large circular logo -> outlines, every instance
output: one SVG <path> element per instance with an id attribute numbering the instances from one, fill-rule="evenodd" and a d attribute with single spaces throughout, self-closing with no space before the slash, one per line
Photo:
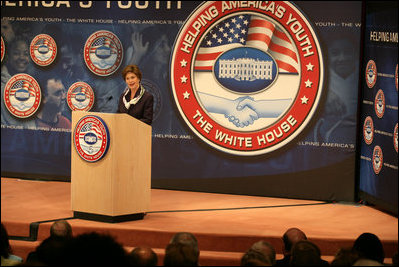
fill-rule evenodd
<path id="1" fill-rule="evenodd" d="M 377 145 L 377 146 L 374 147 L 373 154 L 373 162 L 372 160 L 373 167 L 375 174 L 379 174 L 383 166 L 383 155 L 381 147 Z"/>
<path id="2" fill-rule="evenodd" d="M 373 142 L 374 132 L 374 128 L 373 121 L 371 117 L 372 116 L 367 116 L 364 122 L 363 129 L 363 134 L 365 143 L 369 145 Z"/>
<path id="3" fill-rule="evenodd" d="M 94 102 L 94 92 L 90 85 L 84 82 L 76 82 L 70 86 L 67 93 L 67 101 L 68 105 L 71 110 L 85 111 L 89 111 L 93 106 Z"/>
<path id="4" fill-rule="evenodd" d="M 30 55 L 32 59 L 37 65 L 42 66 L 47 66 L 51 64 L 55 60 L 57 53 L 57 46 L 55 40 L 50 36 L 46 34 L 38 34 L 32 41 L 30 45 Z"/>
<path id="5" fill-rule="evenodd" d="M 85 44 L 84 51 L 84 59 L 87 67 L 95 74 L 99 76 L 108 76 L 114 73 L 120 66 L 122 62 L 123 56 L 123 48 L 121 42 L 117 36 L 113 33 L 105 30 L 101 30 L 92 34 L 87 40 Z"/>
<path id="6" fill-rule="evenodd" d="M 92 115 L 87 115 L 80 119 L 75 128 L 74 133 L 74 145 L 77 152 L 82 159 L 88 162 L 95 162 L 103 158 L 106 154 L 108 150 L 110 142 L 109 130 L 106 124 L 100 117 Z"/>
<path id="7" fill-rule="evenodd" d="M 377 78 L 377 68 L 375 63 L 373 60 L 369 60 L 366 66 L 365 75 L 366 79 L 366 83 L 369 88 L 371 88 L 375 85 Z"/>
<path id="8" fill-rule="evenodd" d="M 38 109 L 40 105 L 41 101 L 41 90 L 39 85 L 37 81 L 31 76 L 27 74 L 20 73 L 15 75 L 10 78 L 5 87 L 3 97 L 5 105 L 10 113 L 16 117 L 21 118 L 27 118 L 33 115 Z"/>
<path id="9" fill-rule="evenodd" d="M 176 39 L 171 57 L 171 85 L 175 101 L 181 115 L 187 124 L 196 135 L 212 147 L 224 152 L 237 155 L 258 155 L 268 153 L 287 145 L 307 127 L 317 108 L 322 94 L 324 77 L 324 64 L 320 45 L 313 27 L 299 8 L 289 2 L 255 2 L 251 5 L 222 1 L 207 1 L 198 7 L 185 22 Z"/>
<path id="10" fill-rule="evenodd" d="M 376 95 L 374 105 L 375 111 L 378 118 L 382 118 L 384 116 L 385 110 L 385 97 L 384 93 L 382 89 L 379 89 Z"/>

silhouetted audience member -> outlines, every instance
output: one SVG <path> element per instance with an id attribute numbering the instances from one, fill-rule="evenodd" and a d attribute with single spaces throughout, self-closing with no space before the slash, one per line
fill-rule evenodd
<path id="1" fill-rule="evenodd" d="M 124 266 L 129 264 L 127 254 L 122 245 L 117 242 L 114 238 L 108 235 L 94 232 L 89 233 L 85 233 L 71 239 L 67 244 L 63 258 L 60 260 L 59 265 L 70 266 L 80 265 L 83 266 Z"/>
<path id="2" fill-rule="evenodd" d="M 241 266 L 272 266 L 272 265 L 265 257 L 261 252 L 253 250 L 254 249 L 248 249 L 245 253 L 241 259 L 240 267 Z"/>
<path id="3" fill-rule="evenodd" d="M 331 266 L 351 266 L 357 261 L 358 257 L 357 253 L 355 252 L 350 248 L 343 248 L 339 249 L 331 263 Z"/>
<path id="4" fill-rule="evenodd" d="M 128 256 L 129 257 L 129 261 L 131 266 L 157 266 L 158 260 L 157 254 L 150 248 L 146 247 L 136 247 L 136 248 L 132 250 Z"/>
<path id="5" fill-rule="evenodd" d="M 50 229 L 50 236 L 60 236 L 68 238 L 72 238 L 72 228 L 70 224 L 65 220 L 58 220 L 53 223 Z"/>
<path id="6" fill-rule="evenodd" d="M 316 245 L 311 242 L 307 240 L 303 240 L 296 242 L 292 248 L 291 254 L 290 265 L 293 266 L 321 266 L 322 264 L 321 258 L 321 254 L 320 250 Z"/>
<path id="7" fill-rule="evenodd" d="M 60 260 L 63 258 L 67 243 L 69 239 L 63 236 L 50 236 L 41 242 L 39 246 L 35 250 L 28 255 L 26 262 L 34 264 L 42 264 L 48 266 L 55 266 L 61 264 Z"/>
<path id="8" fill-rule="evenodd" d="M 392 257 L 392 265 L 394 266 L 398 266 L 398 250 L 397 253 L 396 251 Z"/>
<path id="9" fill-rule="evenodd" d="M 165 250 L 164 262 L 164 266 L 198 266 L 198 259 L 197 254 L 195 250 L 192 246 L 186 244 L 178 243 L 172 243 L 168 244 Z"/>
<path id="10" fill-rule="evenodd" d="M 22 258 L 12 254 L 12 251 L 11 246 L 9 242 L 9 238 L 8 233 L 2 222 L 1 224 L 1 230 L 0 243 L 1 249 L 0 247 L 1 262 L 1 266 L 13 266 L 18 264 L 22 262 Z"/>
<path id="11" fill-rule="evenodd" d="M 363 264 L 367 264 L 371 260 L 383 264 L 385 256 L 383 246 L 379 238 L 375 234 L 369 233 L 363 233 L 356 239 L 352 248 L 359 256 L 359 260 L 354 264 L 360 264 L 359 261 Z"/>
<path id="12" fill-rule="evenodd" d="M 171 238 L 170 243 L 176 244 L 177 243 L 184 244 L 192 247 L 193 250 L 196 256 L 196 261 L 199 262 L 199 258 L 200 252 L 198 245 L 198 242 L 194 234 L 187 232 L 178 232 Z"/>
<path id="13" fill-rule="evenodd" d="M 275 265 L 275 259 L 276 255 L 274 247 L 268 242 L 264 240 L 262 240 L 253 244 L 249 250 L 245 253 L 241 260 L 241 265 L 244 266 L 254 266 L 251 264 L 259 264 L 259 263 L 263 265 L 271 266 Z"/>
<path id="14" fill-rule="evenodd" d="M 299 241 L 303 240 L 307 240 L 306 234 L 304 232 L 297 228 L 290 228 L 284 233 L 283 238 L 283 244 L 284 242 L 283 250 L 284 258 L 276 261 L 276 265 L 279 266 L 287 266 L 290 264 L 291 250 L 294 244 Z"/>

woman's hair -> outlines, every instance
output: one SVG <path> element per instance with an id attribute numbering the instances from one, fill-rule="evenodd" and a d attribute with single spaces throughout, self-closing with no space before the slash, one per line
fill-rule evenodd
<path id="1" fill-rule="evenodd" d="M 125 67 L 122 72 L 122 76 L 124 80 L 125 80 L 128 73 L 131 72 L 135 74 L 139 79 L 140 81 L 142 78 L 142 74 L 138 66 L 136 65 L 129 65 Z"/>

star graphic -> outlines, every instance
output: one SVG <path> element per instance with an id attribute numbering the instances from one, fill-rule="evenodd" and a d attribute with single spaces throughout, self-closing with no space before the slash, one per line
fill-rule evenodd
<path id="1" fill-rule="evenodd" d="M 186 67 L 187 65 L 187 61 L 183 59 L 183 60 L 180 61 L 181 67 Z"/>
<path id="2" fill-rule="evenodd" d="M 310 63 L 306 65 L 307 69 L 307 71 L 313 71 L 313 69 L 314 65 L 313 65 L 309 62 Z"/>
<path id="3" fill-rule="evenodd" d="M 181 83 L 186 83 L 188 78 L 184 75 L 179 79 L 181 79 Z"/>
<path id="4" fill-rule="evenodd" d="M 309 99 L 305 96 L 304 96 L 301 98 L 302 104 L 307 104 L 307 103 Z"/>
<path id="5" fill-rule="evenodd" d="M 306 87 L 309 88 L 312 86 L 312 82 L 308 79 L 309 80 L 305 81 Z"/>
<path id="6" fill-rule="evenodd" d="M 190 93 L 188 93 L 187 91 L 183 93 L 184 99 L 189 99 Z"/>

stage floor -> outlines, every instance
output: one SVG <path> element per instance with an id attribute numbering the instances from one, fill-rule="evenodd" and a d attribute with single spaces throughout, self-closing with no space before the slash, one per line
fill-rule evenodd
<path id="1" fill-rule="evenodd" d="M 151 208 L 143 220 L 118 223 L 105 223 L 78 219 L 74 219 L 70 201 L 71 191 L 69 182 L 38 181 L 9 178 L 1 178 L 1 221 L 5 225 L 14 245 L 23 254 L 49 235 L 49 228 L 54 220 L 67 219 L 72 226 L 74 235 L 90 231 L 96 231 L 110 234 L 126 247 L 149 246 L 161 254 L 174 233 L 182 231 L 194 233 L 198 238 L 203 267 L 208 264 L 237 265 L 242 254 L 254 242 L 264 239 L 272 243 L 280 257 L 282 252 L 282 235 L 288 228 L 295 227 L 302 229 L 311 241 L 315 242 L 320 248 L 324 258 L 330 260 L 339 248 L 345 246 L 352 246 L 354 240 L 362 233 L 369 232 L 376 234 L 384 244 L 386 258 L 390 258 L 398 248 L 398 218 L 368 206 L 353 204 L 329 203 L 318 201 L 206 193 L 155 189 L 151 190 Z"/>

